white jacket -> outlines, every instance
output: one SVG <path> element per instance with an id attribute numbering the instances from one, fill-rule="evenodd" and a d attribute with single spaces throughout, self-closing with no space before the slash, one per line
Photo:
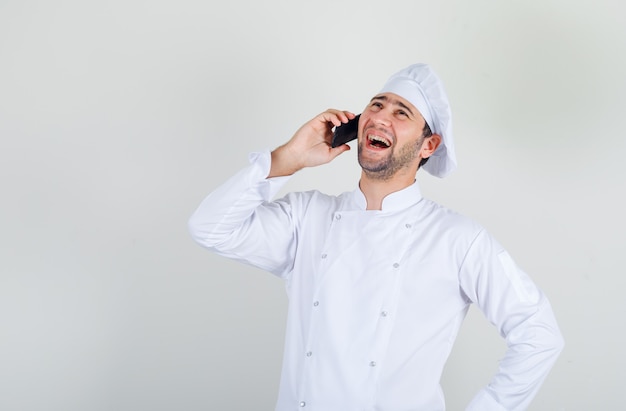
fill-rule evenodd
<path id="1" fill-rule="evenodd" d="M 563 341 L 548 300 L 497 241 L 475 222 L 422 197 L 417 184 L 385 197 L 381 211 L 367 211 L 364 195 L 358 190 L 331 197 L 316 191 L 289 194 L 280 200 L 271 201 L 287 178 L 266 179 L 270 165 L 270 152 L 251 155 L 251 165 L 227 181 L 205 199 L 189 221 L 190 232 L 197 242 L 221 255 L 264 269 L 285 280 L 289 303 L 284 358 L 277 410 L 332 411 L 436 411 L 446 409 L 439 379 L 456 336 L 470 304 L 474 302 L 505 339 L 509 348 L 490 384 L 478 393 L 466 410 L 526 410 L 561 350 Z"/>

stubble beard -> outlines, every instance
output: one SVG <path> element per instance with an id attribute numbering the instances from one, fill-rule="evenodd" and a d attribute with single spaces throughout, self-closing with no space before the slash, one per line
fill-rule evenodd
<path id="1" fill-rule="evenodd" d="M 358 145 L 358 161 L 365 175 L 372 179 L 385 181 L 391 179 L 399 171 L 405 168 L 409 168 L 416 160 L 419 156 L 419 151 L 425 138 L 420 138 L 415 146 L 408 144 L 401 148 L 396 155 L 394 147 L 388 149 L 385 156 L 377 160 L 369 160 L 364 158 L 362 154 L 363 148 L 362 149 L 363 142 Z"/>

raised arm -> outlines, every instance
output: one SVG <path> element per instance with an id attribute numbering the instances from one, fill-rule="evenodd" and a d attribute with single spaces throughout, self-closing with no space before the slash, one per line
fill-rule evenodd
<path id="1" fill-rule="evenodd" d="M 306 167 L 312 167 L 328 163 L 342 153 L 350 149 L 347 143 L 331 149 L 332 128 L 347 122 L 356 116 L 352 112 L 329 109 L 315 117 L 298 129 L 292 138 L 285 144 L 272 151 L 271 168 L 268 177 L 288 176 Z"/>
<path id="2" fill-rule="evenodd" d="M 205 198 L 190 218 L 188 224 L 191 237 L 201 245 L 223 256 L 247 263 L 279 275 L 284 274 L 291 265 L 296 243 L 294 225 L 291 214 L 292 205 L 285 199 L 278 201 L 271 201 L 287 179 L 278 177 L 286 177 L 305 167 L 309 167 L 327 163 L 349 148 L 347 145 L 331 148 L 332 128 L 354 118 L 354 114 L 346 111 L 327 110 L 303 125 L 288 142 L 272 152 L 256 153 L 250 157 L 251 164 L 215 189 Z"/>

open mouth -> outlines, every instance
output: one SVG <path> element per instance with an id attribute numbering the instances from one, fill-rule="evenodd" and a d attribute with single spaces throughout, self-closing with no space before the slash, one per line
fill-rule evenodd
<path id="1" fill-rule="evenodd" d="M 367 136 L 368 144 L 371 146 L 375 148 L 381 149 L 385 149 L 390 147 L 391 146 L 391 142 L 387 139 L 384 137 L 377 135 L 370 134 Z"/>

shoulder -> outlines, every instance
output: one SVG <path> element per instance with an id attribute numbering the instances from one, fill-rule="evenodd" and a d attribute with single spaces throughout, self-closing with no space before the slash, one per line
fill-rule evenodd
<path id="1" fill-rule="evenodd" d="M 477 240 L 484 237 L 486 233 L 484 227 L 476 220 L 428 199 L 422 199 L 415 208 L 414 220 L 418 229 L 416 233 L 423 240 L 430 241 L 434 246 L 446 248 L 451 252 L 459 253 L 459 257 L 467 252 Z"/>
<path id="2" fill-rule="evenodd" d="M 484 230 L 483 226 L 473 218 L 469 217 L 429 199 L 424 198 L 418 205 L 419 214 L 417 215 L 426 222 L 436 225 L 442 229 L 451 230 L 458 232 L 465 232 L 477 234 L 479 232 Z"/>
<path id="3" fill-rule="evenodd" d="M 291 208 L 303 211 L 310 211 L 317 210 L 326 212 L 336 210 L 345 209 L 351 201 L 352 197 L 352 192 L 345 192 L 338 195 L 330 195 L 317 190 L 308 190 L 310 191 L 290 192 L 275 202 L 288 204 Z"/>

